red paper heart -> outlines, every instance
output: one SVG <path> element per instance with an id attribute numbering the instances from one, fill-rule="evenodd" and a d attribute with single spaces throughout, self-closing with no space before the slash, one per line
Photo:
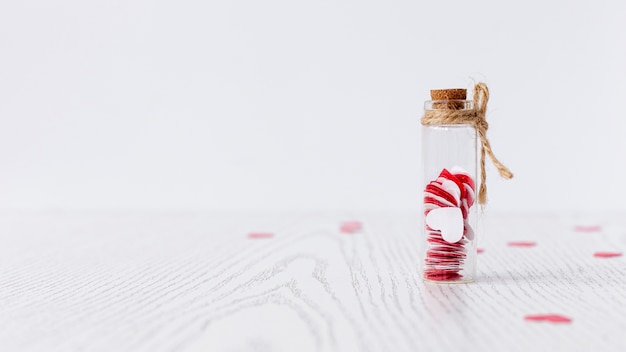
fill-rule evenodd
<path id="1" fill-rule="evenodd" d="M 424 273 L 426 279 L 436 281 L 451 281 L 461 279 L 462 275 L 458 273 L 458 269 L 454 270 L 447 270 L 431 269 L 427 269 Z"/>
<path id="2" fill-rule="evenodd" d="M 475 196 L 475 191 L 474 193 L 475 186 L 474 182 L 472 178 L 467 171 L 457 167 L 451 168 L 451 173 L 463 184 L 463 188 L 464 194 L 463 199 L 465 199 L 469 208 L 474 204 Z"/>
<path id="3" fill-rule="evenodd" d="M 424 195 L 425 197 L 436 198 L 439 202 L 450 203 L 446 206 L 453 206 L 457 207 L 459 205 L 457 201 L 454 196 L 444 189 L 440 183 L 436 182 L 430 182 L 426 187 Z"/>
<path id="4" fill-rule="evenodd" d="M 441 201 L 440 199 L 429 196 L 425 196 L 424 199 L 425 206 L 431 204 L 436 206 L 432 208 L 440 208 L 453 206 L 455 206 L 451 204 L 446 202 Z"/>
<path id="5" fill-rule="evenodd" d="M 467 171 L 459 167 L 454 167 L 450 170 L 453 175 L 455 175 L 462 182 L 471 186 L 471 189 L 475 189 L 475 185 L 474 181 L 470 175 Z"/>
<path id="6" fill-rule="evenodd" d="M 454 175 L 444 168 L 441 172 L 439 176 L 440 177 L 444 178 L 453 182 L 457 185 L 461 193 L 460 195 L 462 199 L 466 198 L 465 192 L 465 187 L 463 186 L 463 182 L 455 175 Z"/>

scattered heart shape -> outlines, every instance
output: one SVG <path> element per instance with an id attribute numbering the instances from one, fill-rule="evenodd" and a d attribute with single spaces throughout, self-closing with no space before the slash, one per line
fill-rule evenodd
<path id="1" fill-rule="evenodd" d="M 577 232 L 600 232 L 602 229 L 603 228 L 599 225 L 578 225 L 574 227 L 574 231 Z"/>
<path id="2" fill-rule="evenodd" d="M 362 223 L 358 221 L 345 221 L 347 222 L 343 222 L 340 226 L 340 232 L 348 234 L 351 234 L 356 233 L 362 230 Z"/>
<path id="3" fill-rule="evenodd" d="M 594 257 L 605 258 L 617 257 L 622 256 L 622 253 L 620 252 L 595 252 L 594 255 Z"/>
<path id="4" fill-rule="evenodd" d="M 461 209 L 454 207 L 448 207 L 446 208 L 439 208 L 431 210 L 426 216 L 426 224 L 432 229 L 441 231 L 441 236 L 446 242 L 453 243 L 460 241 L 463 236 L 464 224 Z"/>
<path id="5" fill-rule="evenodd" d="M 254 233 L 249 233 L 247 237 L 250 239 L 262 239 L 271 238 L 275 235 L 273 233 L 265 232 L 252 232 Z"/>
<path id="6" fill-rule="evenodd" d="M 477 251 L 478 255 L 479 254 L 484 252 L 484 249 L 482 248 L 478 248 Z"/>
<path id="7" fill-rule="evenodd" d="M 544 321 L 552 323 L 568 323 L 572 322 L 573 319 L 570 318 L 562 315 L 556 314 L 536 314 L 534 315 L 528 315 L 524 317 L 525 320 L 530 321 Z"/>
<path id="8" fill-rule="evenodd" d="M 508 242 L 508 246 L 515 247 L 532 247 L 536 245 L 536 242 L 532 241 L 510 241 L 512 242 Z"/>

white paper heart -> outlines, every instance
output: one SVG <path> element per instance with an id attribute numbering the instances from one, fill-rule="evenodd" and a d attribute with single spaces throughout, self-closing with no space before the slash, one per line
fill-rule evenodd
<path id="1" fill-rule="evenodd" d="M 463 225 L 464 223 L 462 213 L 460 208 L 452 207 L 447 207 L 445 208 L 439 208 L 431 210 L 426 216 L 426 224 L 432 229 L 441 231 L 441 235 L 446 242 L 455 243 L 459 241 L 463 235 Z"/>

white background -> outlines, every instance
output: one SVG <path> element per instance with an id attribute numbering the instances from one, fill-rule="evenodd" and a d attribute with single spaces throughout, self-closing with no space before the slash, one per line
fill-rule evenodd
<path id="1" fill-rule="evenodd" d="M 499 180 L 493 166 L 489 170 L 489 209 L 507 211 L 550 210 L 624 210 L 626 90 L 626 11 L 620 1 L 444 1 L 149 1 L 7 0 L 0 3 L 0 208 L 77 209 L 212 209 L 301 210 L 309 209 L 416 210 L 420 202 L 420 116 L 430 88 L 471 87 L 474 81 L 486 81 L 492 93 L 488 111 L 489 136 L 496 155 L 516 174 L 512 181 Z"/>

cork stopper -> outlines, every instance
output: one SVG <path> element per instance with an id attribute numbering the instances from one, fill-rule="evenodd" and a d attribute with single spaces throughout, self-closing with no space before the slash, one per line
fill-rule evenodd
<path id="1" fill-rule="evenodd" d="M 459 110 L 465 108 L 465 101 L 467 94 L 467 90 L 460 88 L 453 88 L 451 89 L 444 89 L 432 90 L 430 91 L 431 99 L 435 101 L 447 101 L 445 102 L 438 102 L 433 104 L 433 108 L 438 109 L 444 109 Z"/>

